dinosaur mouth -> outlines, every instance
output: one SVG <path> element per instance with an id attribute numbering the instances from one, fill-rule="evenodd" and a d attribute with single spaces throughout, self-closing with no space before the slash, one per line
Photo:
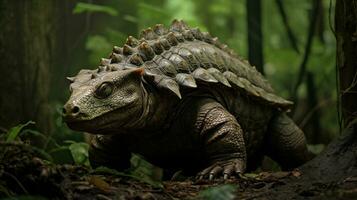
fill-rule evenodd
<path id="1" fill-rule="evenodd" d="M 91 120 L 75 121 L 70 122 L 66 122 L 67 125 L 70 129 L 78 131 L 84 131 L 89 133 L 98 134 L 102 134 L 109 131 L 109 129 L 114 129 L 113 125 L 117 126 L 120 122 L 116 120 L 109 121 L 105 123 L 102 122 L 100 118 L 102 117 L 100 115 L 100 117 Z"/>
<path id="2" fill-rule="evenodd" d="M 108 134 L 108 132 L 112 132 L 119 129 L 124 123 L 126 123 L 121 120 L 117 119 L 114 118 L 115 114 L 112 113 L 113 111 L 112 112 L 103 114 L 103 115 L 97 117 L 89 120 L 73 121 L 66 122 L 67 125 L 70 129 L 78 131 L 83 131 L 94 134 Z"/>
<path id="3" fill-rule="evenodd" d="M 128 113 L 136 106 L 134 101 L 131 103 L 123 107 L 118 108 L 114 110 L 103 114 L 96 117 L 92 119 L 80 120 L 65 120 L 65 122 L 70 129 L 78 131 L 83 131 L 95 134 L 108 134 L 108 132 L 114 132 L 122 129 L 122 126 L 126 124 L 127 118 L 123 119 L 122 120 L 120 116 L 126 116 L 124 115 Z M 130 117 L 129 120 L 132 120 L 133 117 Z"/>

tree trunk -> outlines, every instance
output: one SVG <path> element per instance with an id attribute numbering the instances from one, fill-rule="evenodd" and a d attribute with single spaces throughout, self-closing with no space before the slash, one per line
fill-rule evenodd
<path id="1" fill-rule="evenodd" d="M 261 0 L 247 0 L 246 3 L 247 8 L 248 32 L 248 55 L 250 63 L 254 66 L 256 66 L 257 70 L 264 74 L 263 63 L 264 63 L 263 58 L 262 36 L 261 23 Z"/>
<path id="2" fill-rule="evenodd" d="M 0 53 L 2 60 L 0 77 L 1 83 L 0 87 L 1 91 L 0 100 L 0 126 L 7 129 L 19 123 L 31 120 L 35 121 L 39 130 L 45 133 L 49 132 L 51 128 L 51 122 L 50 111 L 48 102 L 51 76 L 49 72 L 52 65 L 56 46 L 55 38 L 57 32 L 62 31 L 57 29 L 57 24 L 60 19 L 56 18 L 57 14 L 57 6 L 62 1 L 48 1 L 32 0 L 20 1 L 4 0 L 0 2 L 0 26 L 2 30 L 0 34 Z"/>
<path id="3" fill-rule="evenodd" d="M 336 2 L 336 9 L 335 20 L 337 43 L 337 65 L 339 72 L 340 88 L 340 92 L 339 96 L 341 100 L 341 109 L 342 113 L 343 125 L 345 127 L 353 120 L 357 118 L 357 49 L 357 0 L 340 0 Z"/>

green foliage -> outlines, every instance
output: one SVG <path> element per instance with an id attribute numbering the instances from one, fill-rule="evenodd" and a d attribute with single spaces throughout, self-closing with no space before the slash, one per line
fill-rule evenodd
<path id="1" fill-rule="evenodd" d="M 53 162 L 57 164 L 70 164 L 83 165 L 89 167 L 90 167 L 90 165 L 88 155 L 89 144 L 82 142 L 77 142 L 69 140 L 66 140 L 63 145 L 60 145 L 56 147 L 49 150 L 49 153 L 53 159 Z"/>
<path id="2" fill-rule="evenodd" d="M 202 199 L 209 200 L 232 200 L 235 198 L 235 194 L 233 193 L 237 190 L 236 189 L 237 186 L 226 184 L 228 185 L 222 185 L 210 188 L 207 189 L 202 191 L 199 193 L 199 197 Z"/>
<path id="3" fill-rule="evenodd" d="M 68 146 L 63 145 L 49 150 L 48 151 L 52 158 L 52 162 L 56 164 L 72 164 L 74 163 L 73 160 L 70 150 L 69 151 Z"/>
<path id="4" fill-rule="evenodd" d="M 104 13 L 112 16 L 116 16 L 118 15 L 118 11 L 112 8 L 113 7 L 99 5 L 87 3 L 79 2 L 79 4 L 78 2 L 73 10 L 73 14 L 78 14 L 86 12 L 91 13 Z"/>
<path id="5" fill-rule="evenodd" d="M 95 64 L 99 63 L 99 59 L 106 56 L 111 50 L 113 45 L 109 43 L 106 37 L 99 35 L 94 35 L 92 36 L 90 35 L 87 37 L 86 46 L 85 48 L 90 51 L 90 53 L 89 58 L 91 63 L 95 63 Z"/>
<path id="6" fill-rule="evenodd" d="M 163 186 L 161 182 L 151 179 L 153 178 L 147 177 L 139 176 L 134 172 L 132 170 L 126 173 L 117 171 L 117 170 L 102 166 L 97 168 L 92 171 L 92 174 L 107 174 L 116 176 L 120 177 L 124 177 L 133 178 L 140 181 L 144 182 L 156 188 L 163 188 Z"/>
<path id="7" fill-rule="evenodd" d="M 321 153 L 325 148 L 326 146 L 323 144 L 316 144 L 314 145 L 308 145 L 308 150 L 314 154 L 317 155 Z"/>
<path id="8" fill-rule="evenodd" d="M 7 197 L 11 196 L 9 189 L 6 187 L 6 182 L 2 180 L 0 180 L 0 194 L 5 196 L 9 196 Z"/>
<path id="9" fill-rule="evenodd" d="M 161 183 L 157 181 L 162 179 L 162 170 L 148 162 L 140 156 L 136 154 L 132 154 L 131 162 L 131 166 L 132 166 L 129 173 L 136 177 L 140 180 L 150 184 L 156 187 L 162 187 Z"/>
<path id="10" fill-rule="evenodd" d="M 47 161 L 52 163 L 53 161 L 53 157 L 48 153 L 47 153 L 45 149 L 39 148 L 35 146 L 32 146 L 32 150 L 37 153 L 37 155 L 41 158 L 45 160 L 47 160 Z"/>
<path id="11" fill-rule="evenodd" d="M 36 124 L 32 121 L 28 121 L 28 122 L 24 124 L 20 124 L 16 126 L 11 128 L 7 133 L 6 140 L 6 142 L 11 142 L 15 140 L 20 133 L 23 128 L 31 124 Z"/>
<path id="12" fill-rule="evenodd" d="M 128 170 L 125 172 L 120 172 L 114 169 L 102 166 L 97 168 L 93 170 L 92 174 L 108 174 L 121 177 L 126 177 L 133 178 L 140 181 L 147 183 L 156 188 L 163 188 L 163 186 L 159 179 L 155 176 L 154 171 L 158 170 L 157 169 L 157 168 L 137 155 L 136 154 L 132 154 L 131 163 L 132 167 Z"/>
<path id="13" fill-rule="evenodd" d="M 82 142 L 72 142 L 68 147 L 70 151 L 73 158 L 74 163 L 80 165 L 90 166 L 89 159 L 88 151 L 89 147 L 90 146 L 86 143 Z"/>
<path id="14" fill-rule="evenodd" d="M 36 137 L 37 138 L 43 141 L 46 145 L 39 147 L 32 144 L 32 149 L 40 156 L 47 161 L 52 162 L 57 164 L 72 163 L 80 165 L 90 166 L 88 156 L 88 152 L 89 144 L 82 142 L 77 142 L 69 140 L 65 141 L 64 144 L 60 145 L 50 136 L 48 136 L 36 130 L 32 129 L 24 129 L 25 127 L 36 123 L 34 122 L 30 121 L 24 124 L 20 124 L 14 127 L 9 130 L 5 137 L 7 142 L 11 142 L 17 140 L 21 141 L 31 137 L 33 141 Z"/>

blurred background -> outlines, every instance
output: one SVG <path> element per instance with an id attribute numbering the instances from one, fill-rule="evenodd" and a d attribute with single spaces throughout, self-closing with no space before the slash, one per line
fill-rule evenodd
<path id="1" fill-rule="evenodd" d="M 336 102 L 335 39 L 331 26 L 334 8 L 328 0 L 211 0 L 89 0 L 85 1 L 63 0 L 26 0 L 20 1 L 0 0 L 0 53 L 2 62 L 0 76 L 0 132 L 11 134 L 22 134 L 24 138 L 31 138 L 32 143 L 44 149 L 49 156 L 56 157 L 58 163 L 64 162 L 63 150 L 78 150 L 79 154 L 86 146 L 83 142 L 83 134 L 75 133 L 67 128 L 61 118 L 62 107 L 69 95 L 68 84 L 65 77 L 75 75 L 80 69 L 87 68 L 93 69 L 98 66 L 100 58 L 108 56 L 114 45 L 121 46 L 129 35 L 138 36 L 141 30 L 159 23 L 167 25 L 174 19 L 182 19 L 192 27 L 199 27 L 201 31 L 207 31 L 234 50 L 240 56 L 250 60 L 269 80 L 279 95 L 296 102 L 295 108 L 289 113 L 307 135 L 310 150 L 317 153 L 338 133 L 339 127 Z"/>

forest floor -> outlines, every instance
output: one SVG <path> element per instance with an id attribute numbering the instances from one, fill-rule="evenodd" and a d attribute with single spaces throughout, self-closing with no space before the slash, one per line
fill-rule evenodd
<path id="1" fill-rule="evenodd" d="M 0 198 L 9 199 L 41 199 L 101 199 L 105 200 L 112 199 L 211 199 L 219 200 L 232 199 L 357 199 L 357 176 L 351 176 L 338 181 L 328 181 L 320 179 L 312 179 L 305 175 L 298 169 L 288 172 L 264 172 L 257 174 L 246 174 L 234 179 L 209 181 L 207 180 L 196 180 L 192 177 L 182 181 L 165 181 L 155 185 L 143 182 L 139 180 L 125 175 L 94 171 L 82 166 L 66 165 L 55 165 L 47 162 L 39 158 L 39 153 L 29 145 L 22 143 L 10 143 L 0 142 Z"/>

